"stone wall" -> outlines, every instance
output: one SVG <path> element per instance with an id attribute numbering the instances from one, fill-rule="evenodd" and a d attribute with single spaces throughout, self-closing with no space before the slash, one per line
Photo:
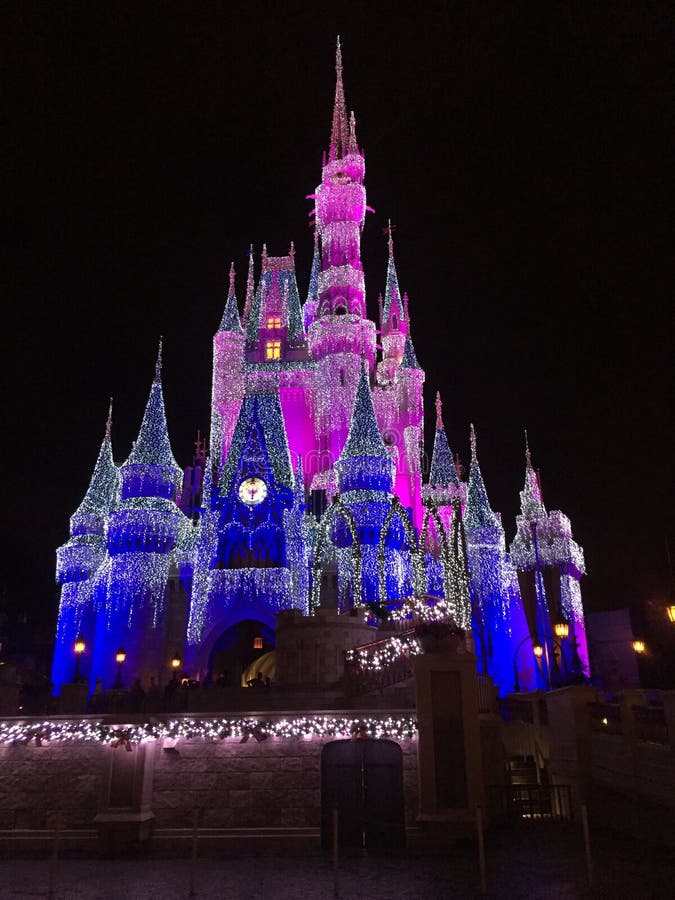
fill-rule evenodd
<path id="1" fill-rule="evenodd" d="M 54 827 L 57 813 L 67 828 L 91 828 L 101 801 L 109 771 L 109 753 L 113 752 L 110 748 L 91 743 L 52 743 L 24 745 L 0 745 L 0 829 L 40 829 Z"/>
<path id="2" fill-rule="evenodd" d="M 201 810 L 200 823 L 203 828 L 319 828 L 321 823 L 321 750 L 332 739 L 313 738 L 309 740 L 269 739 L 259 743 L 252 737 L 246 744 L 234 739 L 208 741 L 203 739 L 155 742 L 144 789 L 148 810 L 154 814 L 154 828 L 190 828 L 195 808 Z M 61 815 L 62 828 L 93 828 L 96 815 L 110 807 L 111 754 L 127 754 L 125 746 L 114 747 L 89 742 L 48 742 L 0 746 L 0 830 L 53 828 L 55 812 Z M 406 822 L 412 825 L 418 812 L 417 785 L 417 740 L 410 739 L 397 742 L 402 748 Z"/>

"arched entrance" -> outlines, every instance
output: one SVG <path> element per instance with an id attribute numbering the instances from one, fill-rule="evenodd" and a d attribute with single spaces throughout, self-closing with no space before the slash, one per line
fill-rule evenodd
<path id="1" fill-rule="evenodd" d="M 332 841 L 332 809 L 337 804 L 340 847 L 348 848 L 391 849 L 405 847 L 405 834 L 402 753 L 401 748 L 394 741 L 369 739 L 336 740 L 323 747 L 321 764 L 322 778 L 322 847 L 328 850 Z"/>
<path id="2" fill-rule="evenodd" d="M 232 625 L 223 632 L 214 644 L 209 657 L 207 680 L 229 687 L 236 687 L 241 685 L 242 674 L 259 658 L 273 650 L 275 645 L 275 635 L 273 629 L 257 620 L 251 619 L 244 619 Z"/>

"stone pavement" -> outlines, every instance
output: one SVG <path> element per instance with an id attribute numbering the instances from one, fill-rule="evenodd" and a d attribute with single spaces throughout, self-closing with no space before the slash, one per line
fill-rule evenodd
<path id="1" fill-rule="evenodd" d="M 543 900 L 555 898 L 672 898 L 675 878 L 675 853 L 670 849 L 605 832 L 593 832 L 594 888 L 587 887 L 580 827 L 530 824 L 490 831 L 486 845 L 488 898 Z M 339 897 L 375 900 L 421 898 L 425 900 L 480 897 L 476 845 L 468 842 L 455 845 L 444 857 L 395 857 L 356 854 L 342 859 L 339 883 Z M 322 856 L 236 856 L 199 859 L 196 877 L 196 897 L 229 900 L 264 898 L 315 900 L 334 897 L 330 860 Z M 188 897 L 188 859 L 165 859 L 105 860 L 69 858 L 59 862 L 54 898 L 73 900 L 176 900 Z M 49 863 L 45 858 L 9 860 L 5 856 L 0 863 L 0 898 L 47 897 Z"/>

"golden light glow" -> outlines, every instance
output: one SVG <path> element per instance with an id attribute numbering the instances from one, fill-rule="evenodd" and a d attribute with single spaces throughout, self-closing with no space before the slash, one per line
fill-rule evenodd
<path id="1" fill-rule="evenodd" d="M 266 360 L 276 360 L 280 359 L 280 355 L 281 341 L 266 341 Z"/>
<path id="2" fill-rule="evenodd" d="M 281 322 L 281 318 L 277 316 L 268 317 L 267 322 L 267 329 L 281 329 L 282 325 Z"/>
<path id="3" fill-rule="evenodd" d="M 602 721 L 603 726 L 607 726 L 608 724 L 608 719 L 607 717 L 603 717 L 601 721 Z"/>
<path id="4" fill-rule="evenodd" d="M 180 668 L 182 662 L 181 658 L 177 655 L 175 655 L 171 660 L 171 667 L 175 670 Z"/>
<path id="5" fill-rule="evenodd" d="M 115 659 L 118 664 L 123 664 L 126 659 L 126 652 L 122 647 L 116 652 Z"/>
<path id="6" fill-rule="evenodd" d="M 646 646 L 644 641 L 639 639 L 635 639 L 632 644 L 633 650 L 634 648 L 635 653 L 639 654 L 643 654 L 646 650 Z"/>
<path id="7" fill-rule="evenodd" d="M 668 618 L 671 623 L 675 624 L 675 605 L 671 605 L 666 608 Z"/>
<path id="8" fill-rule="evenodd" d="M 561 639 L 568 637 L 569 631 L 569 624 L 566 622 L 560 622 L 555 624 L 554 629 L 555 636 Z"/>
<path id="9" fill-rule="evenodd" d="M 544 650 L 543 646 L 539 644 L 534 644 L 533 647 L 533 652 L 535 656 L 535 657 L 540 658 L 543 656 Z"/>
<path id="10" fill-rule="evenodd" d="M 84 640 L 81 636 L 78 636 L 75 641 L 74 646 L 74 652 L 78 655 L 83 653 L 86 648 L 86 644 Z"/>
<path id="11" fill-rule="evenodd" d="M 257 636 L 253 638 L 253 649 L 263 649 L 263 639 L 261 636 Z"/>

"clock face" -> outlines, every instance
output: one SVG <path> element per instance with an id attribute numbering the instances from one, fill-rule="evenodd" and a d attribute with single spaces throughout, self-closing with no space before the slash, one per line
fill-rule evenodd
<path id="1" fill-rule="evenodd" d="M 241 501 L 250 506 L 255 506 L 264 500 L 267 495 L 267 486 L 263 480 L 255 477 L 250 477 L 243 481 L 239 487 L 238 494 Z"/>

